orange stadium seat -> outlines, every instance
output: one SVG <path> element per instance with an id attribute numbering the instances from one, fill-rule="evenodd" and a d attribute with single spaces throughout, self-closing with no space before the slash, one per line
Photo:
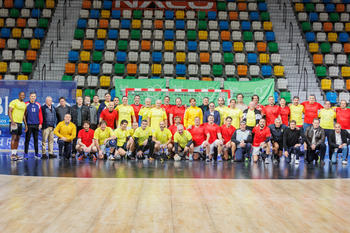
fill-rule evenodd
<path id="1" fill-rule="evenodd" d="M 46 3 L 46 8 L 52 9 L 52 7 L 53 9 L 55 5 L 55 1 L 53 0 L 47 0 Z"/>
<path id="2" fill-rule="evenodd" d="M 345 5 L 343 4 L 337 4 L 336 7 L 336 11 L 340 13 L 345 11 Z"/>
<path id="3" fill-rule="evenodd" d="M 70 74 L 74 74 L 75 72 L 75 64 L 73 63 L 66 63 L 65 68 L 65 73 Z"/>
<path id="4" fill-rule="evenodd" d="M 108 28 L 108 23 L 109 21 L 105 19 L 101 19 L 100 18 L 99 23 L 100 28 Z"/>
<path id="5" fill-rule="evenodd" d="M 12 8 L 13 6 L 13 1 L 11 0 L 5 0 L 4 3 L 5 8 Z"/>
<path id="6" fill-rule="evenodd" d="M 83 49 L 86 50 L 92 50 L 93 46 L 93 41 L 91 40 L 84 40 L 83 43 Z"/>
<path id="7" fill-rule="evenodd" d="M 151 42 L 149 41 L 142 41 L 141 44 L 141 49 L 144 51 L 149 51 L 151 47 Z"/>
<path id="8" fill-rule="evenodd" d="M 313 57 L 313 62 L 315 65 L 319 65 L 323 64 L 323 55 L 319 54 L 314 54 Z"/>
<path id="9" fill-rule="evenodd" d="M 84 0 L 82 6 L 83 9 L 90 9 L 91 7 L 91 1 L 87 0 Z"/>
<path id="10" fill-rule="evenodd" d="M 161 20 L 155 20 L 155 28 L 158 29 L 162 29 L 163 27 L 163 21 Z"/>
<path id="11" fill-rule="evenodd" d="M 230 11 L 232 12 L 229 12 L 229 18 L 230 20 L 234 20 L 234 21 L 238 20 L 238 13 L 234 11 Z"/>
<path id="12" fill-rule="evenodd" d="M 330 22 L 326 22 L 323 24 L 323 28 L 325 32 L 329 32 L 333 30 L 333 24 Z"/>
<path id="13" fill-rule="evenodd" d="M 127 73 L 130 74 L 136 74 L 137 72 L 137 65 L 135 64 L 128 64 L 127 67 Z"/>
<path id="14" fill-rule="evenodd" d="M 230 40 L 230 32 L 228 31 L 221 31 L 221 40 L 226 41 Z"/>
<path id="15" fill-rule="evenodd" d="M 200 53 L 200 62 L 203 63 L 209 63 L 210 57 L 209 53 Z"/>
<path id="16" fill-rule="evenodd" d="M 257 44 L 257 48 L 258 52 L 266 52 L 266 50 L 267 44 L 264 42 L 258 42 Z"/>
<path id="17" fill-rule="evenodd" d="M 26 27 L 26 19 L 22 18 L 18 18 L 17 21 L 17 27 L 23 28 Z"/>
<path id="18" fill-rule="evenodd" d="M 202 81 L 212 81 L 212 78 L 208 77 L 204 77 L 203 76 Z"/>
<path id="19" fill-rule="evenodd" d="M 349 43 L 345 43 L 347 44 L 344 44 L 344 53 L 350 53 L 350 44 Z"/>
<path id="20" fill-rule="evenodd" d="M 26 57 L 27 55 L 27 60 L 30 61 L 35 61 L 36 60 L 37 52 L 33 50 L 27 50 Z"/>
<path id="21" fill-rule="evenodd" d="M 248 67 L 245 65 L 238 65 L 237 70 L 239 76 L 246 76 L 247 74 Z"/>
<path id="22" fill-rule="evenodd" d="M 4 19 L 2 18 L 0 18 L 0 27 L 4 27 Z"/>
<path id="23" fill-rule="evenodd" d="M 6 45 L 6 40 L 4 39 L 0 39 L 0 49 L 4 49 Z"/>
<path id="24" fill-rule="evenodd" d="M 346 82 L 346 86 L 347 90 L 350 90 L 350 79 L 347 79 Z"/>
<path id="25" fill-rule="evenodd" d="M 239 2 L 241 3 L 238 3 L 238 10 L 241 11 L 247 11 L 247 4 L 243 2 Z"/>
<path id="26" fill-rule="evenodd" d="M 78 66 L 78 73 L 81 74 L 87 74 L 88 72 L 88 64 L 84 63 L 79 63 Z"/>

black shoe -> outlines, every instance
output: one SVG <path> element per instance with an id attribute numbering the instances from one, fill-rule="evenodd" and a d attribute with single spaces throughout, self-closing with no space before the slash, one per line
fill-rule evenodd
<path id="1" fill-rule="evenodd" d="M 49 158 L 51 159 L 52 158 L 57 158 L 57 155 L 53 154 L 49 154 Z"/>
<path id="2" fill-rule="evenodd" d="M 48 159 L 48 156 L 46 154 L 42 154 L 41 160 L 42 159 Z"/>
<path id="3" fill-rule="evenodd" d="M 324 164 L 325 166 L 325 164 L 324 160 L 321 160 L 320 164 L 323 166 Z"/>

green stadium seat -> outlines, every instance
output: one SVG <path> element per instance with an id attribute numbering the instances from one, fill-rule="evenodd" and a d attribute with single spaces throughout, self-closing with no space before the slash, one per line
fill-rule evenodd
<path id="1" fill-rule="evenodd" d="M 223 69 L 222 65 L 213 65 L 213 75 L 216 76 L 222 76 L 222 73 Z"/>
<path id="2" fill-rule="evenodd" d="M 35 8 L 44 8 L 45 4 L 44 0 L 36 0 L 35 3 Z"/>
<path id="3" fill-rule="evenodd" d="M 141 19 L 142 15 L 142 11 L 140 10 L 134 10 L 133 13 L 133 18 L 136 19 Z"/>
<path id="4" fill-rule="evenodd" d="M 287 103 L 291 103 L 291 93 L 289 92 L 281 92 L 281 98 L 284 98 L 285 99 Z"/>
<path id="5" fill-rule="evenodd" d="M 84 96 L 90 96 L 92 99 L 95 94 L 95 90 L 91 89 L 85 89 L 84 94 Z"/>
<path id="6" fill-rule="evenodd" d="M 217 5 L 217 10 L 220 11 L 226 11 L 226 3 L 224 2 L 218 2 Z"/>
<path id="7" fill-rule="evenodd" d="M 118 50 L 124 51 L 127 50 L 128 43 L 126 42 L 128 41 L 120 40 L 118 42 Z"/>
<path id="8" fill-rule="evenodd" d="M 72 81 L 73 80 L 72 76 L 67 75 L 63 75 L 62 77 L 62 81 Z"/>
<path id="9" fill-rule="evenodd" d="M 102 60 L 103 53 L 99 51 L 94 51 L 93 53 L 92 60 L 95 62 L 101 62 Z"/>
<path id="10" fill-rule="evenodd" d="M 311 26 L 310 22 L 303 22 L 302 25 L 302 29 L 304 32 L 308 32 L 311 31 Z"/>
<path id="11" fill-rule="evenodd" d="M 327 71 L 326 67 L 322 66 L 317 66 L 316 69 L 316 73 L 317 77 L 326 77 L 326 71 Z"/>
<path id="12" fill-rule="evenodd" d="M 331 13 L 330 16 L 330 21 L 333 22 L 338 22 L 339 20 L 339 14 L 337 13 Z"/>
<path id="13" fill-rule="evenodd" d="M 234 56 L 233 53 L 224 53 L 224 62 L 227 63 L 231 64 L 235 61 L 232 60 L 234 60 Z"/>
<path id="14" fill-rule="evenodd" d="M 227 78 L 227 81 L 236 81 L 234 82 L 238 81 L 237 78 Z"/>
<path id="15" fill-rule="evenodd" d="M 139 40 L 140 38 L 140 30 L 132 30 L 131 33 L 131 39 Z"/>
<path id="16" fill-rule="evenodd" d="M 261 15 L 261 20 L 264 21 L 270 21 L 270 16 L 268 12 L 262 12 Z"/>
<path id="17" fill-rule="evenodd" d="M 125 79 L 135 79 L 135 77 L 133 76 L 126 76 Z"/>
<path id="18" fill-rule="evenodd" d="M 82 29 L 76 29 L 75 31 L 74 38 L 77 39 L 83 39 L 84 35 L 84 30 Z"/>
<path id="19" fill-rule="evenodd" d="M 197 14 L 198 20 L 205 20 L 206 18 L 206 12 L 202 11 L 198 11 Z"/>
<path id="20" fill-rule="evenodd" d="M 330 44 L 326 43 L 322 43 L 320 47 L 321 47 L 321 52 L 324 53 L 330 53 L 331 48 Z"/>
<path id="21" fill-rule="evenodd" d="M 47 28 L 48 26 L 48 20 L 46 19 L 39 19 L 39 23 L 38 24 L 40 28 Z"/>
<path id="22" fill-rule="evenodd" d="M 187 33 L 187 39 L 190 40 L 196 40 L 197 39 L 197 35 L 196 31 L 189 30 Z"/>
<path id="23" fill-rule="evenodd" d="M 307 3 L 305 6 L 306 13 L 307 12 L 313 12 L 315 7 L 313 3 Z"/>
<path id="24" fill-rule="evenodd" d="M 10 17 L 13 18 L 18 18 L 19 16 L 19 10 L 17 9 L 12 8 L 10 11 Z"/>
<path id="25" fill-rule="evenodd" d="M 25 39 L 20 39 L 19 42 L 19 49 L 23 49 L 24 50 L 29 48 L 29 40 Z"/>
<path id="26" fill-rule="evenodd" d="M 115 73 L 118 74 L 124 74 L 125 66 L 124 64 L 115 64 Z"/>
<path id="27" fill-rule="evenodd" d="M 32 71 L 32 63 L 25 62 L 23 63 L 22 64 L 22 72 L 25 73 L 31 73 Z"/>
<path id="28" fill-rule="evenodd" d="M 198 30 L 207 30 L 207 22 L 205 21 L 199 21 L 198 24 Z"/>
<path id="29" fill-rule="evenodd" d="M 271 42 L 268 44 L 269 50 L 269 52 L 272 53 L 278 53 L 278 44 L 275 42 Z"/>
<path id="30" fill-rule="evenodd" d="M 243 40 L 246 41 L 252 41 L 253 37 L 253 33 L 250 31 L 244 31 L 243 36 Z"/>

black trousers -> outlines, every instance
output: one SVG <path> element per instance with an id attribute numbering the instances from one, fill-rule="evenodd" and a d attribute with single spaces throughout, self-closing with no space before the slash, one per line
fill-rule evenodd
<path id="1" fill-rule="evenodd" d="M 28 131 L 26 132 L 25 139 L 25 153 L 28 153 L 29 144 L 30 142 L 31 136 L 33 133 L 33 137 L 34 143 L 35 153 L 38 154 L 38 139 L 39 129 L 39 125 L 33 124 L 28 124 L 27 127 L 28 127 Z"/>
<path id="2" fill-rule="evenodd" d="M 315 148 L 315 150 L 311 150 L 311 147 L 307 147 L 307 161 L 308 163 L 312 163 L 315 159 L 316 162 L 318 159 L 318 154 L 317 156 L 316 151 L 319 151 L 320 157 L 321 160 L 323 161 L 325 157 L 326 150 L 326 146 L 325 143 L 321 143 L 320 145 Z"/>
<path id="3" fill-rule="evenodd" d="M 77 153 L 76 148 L 78 133 L 82 128 L 83 130 L 83 127 L 81 126 L 76 126 L 76 137 L 73 141 L 72 149 L 72 153 L 75 154 Z"/>
<path id="4" fill-rule="evenodd" d="M 70 158 L 71 152 L 72 143 L 70 142 L 66 142 L 62 140 L 58 140 L 59 150 L 59 155 L 61 159 L 63 156 L 68 159 Z"/>

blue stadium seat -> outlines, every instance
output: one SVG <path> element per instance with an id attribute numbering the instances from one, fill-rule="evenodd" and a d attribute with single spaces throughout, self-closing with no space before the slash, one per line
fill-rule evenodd
<path id="1" fill-rule="evenodd" d="M 94 42 L 95 46 L 95 50 L 104 50 L 104 41 L 102 40 L 97 40 Z"/>
<path id="2" fill-rule="evenodd" d="M 266 41 L 270 42 L 271 41 L 275 41 L 275 33 L 273 32 L 266 32 Z"/>
<path id="3" fill-rule="evenodd" d="M 315 42 L 315 34 L 311 32 L 307 32 L 306 34 L 306 38 L 307 42 Z"/>
<path id="4" fill-rule="evenodd" d="M 250 12 L 250 17 L 251 21 L 259 21 L 259 13 L 254 11 L 255 12 Z"/>
<path id="5" fill-rule="evenodd" d="M 126 52 L 120 51 L 119 50 L 116 54 L 117 63 L 118 62 L 125 62 L 126 60 Z"/>
<path id="6" fill-rule="evenodd" d="M 343 4 L 350 4 L 350 0 L 343 0 Z"/>
<path id="7" fill-rule="evenodd" d="M 129 29 L 130 27 L 130 20 L 124 19 L 122 20 L 121 21 L 121 28 L 124 29 Z"/>
<path id="8" fill-rule="evenodd" d="M 76 51 L 69 51 L 68 58 L 69 62 L 77 62 L 78 60 L 79 53 Z"/>
<path id="9" fill-rule="evenodd" d="M 98 19 L 100 14 L 99 10 L 91 10 L 90 13 L 90 18 L 94 19 Z"/>
<path id="10" fill-rule="evenodd" d="M 188 41 L 188 51 L 192 51 L 190 52 L 194 51 L 197 51 L 197 41 Z"/>
<path id="11" fill-rule="evenodd" d="M 90 73 L 93 74 L 99 74 L 100 70 L 100 64 L 95 63 L 91 63 L 90 66 Z"/>
<path id="12" fill-rule="evenodd" d="M 340 33 L 339 36 L 339 42 L 343 43 L 347 43 L 349 41 L 349 37 L 348 33 Z"/>
<path id="13" fill-rule="evenodd" d="M 35 38 L 39 38 L 40 39 L 44 37 L 44 33 L 45 33 L 44 29 L 38 28 L 37 27 L 34 31 L 34 36 Z"/>
<path id="14" fill-rule="evenodd" d="M 151 79 L 162 79 L 159 77 L 155 76 L 151 76 Z"/>
<path id="15" fill-rule="evenodd" d="M 253 53 L 248 53 L 247 56 L 247 60 L 249 64 L 256 64 L 257 62 L 257 54 Z"/>
<path id="16" fill-rule="evenodd" d="M 303 0 L 303 3 L 310 3 L 310 0 Z"/>
<path id="17" fill-rule="evenodd" d="M 323 0 L 323 3 L 330 3 L 332 1 L 330 0 Z"/>
<path id="18" fill-rule="evenodd" d="M 310 22 L 318 22 L 318 13 L 314 12 L 310 12 L 309 16 Z"/>
<path id="19" fill-rule="evenodd" d="M 267 11 L 267 4 L 265 3 L 259 3 L 258 9 L 260 10 L 258 11 Z"/>
<path id="20" fill-rule="evenodd" d="M 81 29 L 85 29 L 86 27 L 87 21 L 84 19 L 78 19 L 77 24 L 77 28 Z"/>
<path id="21" fill-rule="evenodd" d="M 118 35 L 118 31 L 113 29 L 110 29 L 108 32 L 108 39 L 117 39 Z"/>
<path id="22" fill-rule="evenodd" d="M 174 31 L 170 30 L 165 30 L 164 35 L 165 40 L 173 40 L 174 38 Z"/>
<path id="23" fill-rule="evenodd" d="M 242 30 L 247 31 L 249 31 L 251 29 L 251 25 L 249 21 L 242 21 L 241 26 Z"/>
<path id="24" fill-rule="evenodd" d="M 183 30 L 185 28 L 185 24 L 184 20 L 177 20 L 176 23 L 176 29 L 179 30 Z"/>
<path id="25" fill-rule="evenodd" d="M 272 67 L 270 66 L 265 65 L 261 67 L 262 75 L 266 77 L 267 76 L 271 76 L 272 74 L 271 75 L 272 69 Z"/>
<path id="26" fill-rule="evenodd" d="M 108 10 L 112 8 L 112 1 L 104 1 L 103 4 L 103 9 Z"/>
<path id="27" fill-rule="evenodd" d="M 31 17 L 33 18 L 37 18 L 41 17 L 41 10 L 39 9 L 34 9 L 33 8 Z"/>
<path id="28" fill-rule="evenodd" d="M 335 5 L 333 4 L 327 4 L 326 7 L 326 12 L 330 13 L 335 11 Z"/>
<path id="29" fill-rule="evenodd" d="M 220 21 L 219 24 L 220 30 L 228 30 L 229 26 L 228 21 Z"/>
<path id="30" fill-rule="evenodd" d="M 116 95 L 116 93 L 115 89 L 112 89 L 110 95 L 111 93 L 111 97 L 113 100 Z"/>
<path id="31" fill-rule="evenodd" d="M 226 41 L 222 43 L 223 48 L 223 52 L 232 52 L 232 44 L 233 43 L 229 42 Z"/>
<path id="32" fill-rule="evenodd" d="M 327 92 L 326 95 L 327 100 L 330 101 L 331 104 L 333 104 L 337 103 L 337 93 L 333 92 Z"/>
<path id="33" fill-rule="evenodd" d="M 215 11 L 209 11 L 208 14 L 208 20 L 216 20 L 216 17 L 217 15 Z"/>
<path id="34" fill-rule="evenodd" d="M 24 1 L 22 0 L 15 0 L 14 5 L 15 8 L 20 9 L 24 7 Z"/>
<path id="35" fill-rule="evenodd" d="M 152 58 L 153 62 L 161 62 L 162 60 L 162 53 L 160 52 L 153 52 L 152 54 Z"/>
<path id="36" fill-rule="evenodd" d="M 8 28 L 2 28 L 1 31 L 1 38 L 9 38 L 11 34 L 11 30 Z"/>
<path id="37" fill-rule="evenodd" d="M 174 17 L 174 12 L 173 11 L 169 11 L 169 10 L 165 12 L 165 19 L 170 20 L 172 20 Z"/>
<path id="38" fill-rule="evenodd" d="M 111 16 L 112 19 L 120 19 L 121 15 L 121 11 L 119 10 L 113 10 Z"/>
<path id="39" fill-rule="evenodd" d="M 274 95 L 275 103 L 278 103 L 278 92 L 274 92 Z"/>
<path id="40" fill-rule="evenodd" d="M 176 74 L 179 75 L 185 75 L 186 73 L 186 65 L 181 64 L 177 64 L 176 67 Z"/>

